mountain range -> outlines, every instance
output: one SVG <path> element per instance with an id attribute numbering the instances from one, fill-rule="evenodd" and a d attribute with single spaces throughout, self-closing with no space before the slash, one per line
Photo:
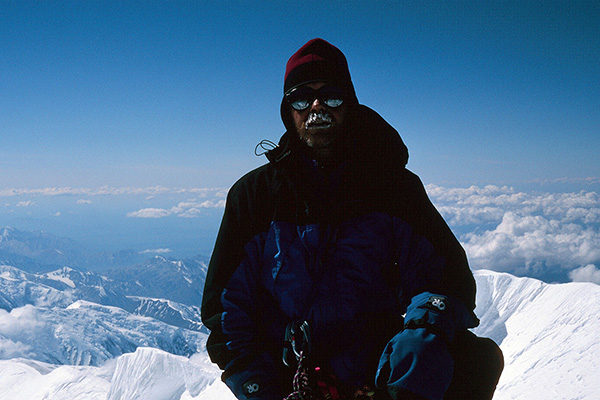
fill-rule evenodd
<path id="1" fill-rule="evenodd" d="M 129 267 L 136 264 L 145 262 L 148 258 L 147 253 L 126 249 L 110 252 L 93 250 L 72 239 L 57 236 L 45 231 L 22 231 L 9 226 L 0 229 L 0 263 L 7 265 L 18 265 L 20 269 L 30 272 L 45 272 L 55 270 L 63 266 L 69 266 L 81 270 L 103 271 L 113 268 Z"/>
<path id="2" fill-rule="evenodd" d="M 47 257 L 56 241 L 37 241 L 38 254 L 29 253 L 26 269 L 17 264 L 0 265 L 0 400 L 74 399 L 131 400 L 232 400 L 233 396 L 221 381 L 219 369 L 210 362 L 205 350 L 206 330 L 200 322 L 199 307 L 207 262 L 199 257 L 192 260 L 171 260 L 158 256 L 131 265 L 96 271 L 76 268 L 74 262 L 51 269 Z M 600 286 L 592 283 L 572 283 L 550 284 L 531 278 L 518 278 L 510 274 L 479 270 L 474 272 L 478 288 L 476 313 L 482 321 L 475 334 L 492 338 L 503 350 L 506 365 L 493 399 L 597 399 L 600 388 L 597 372 L 600 365 L 600 342 L 596 339 L 600 328 Z M 17 240 L 12 235 L 11 254 L 16 254 Z"/>

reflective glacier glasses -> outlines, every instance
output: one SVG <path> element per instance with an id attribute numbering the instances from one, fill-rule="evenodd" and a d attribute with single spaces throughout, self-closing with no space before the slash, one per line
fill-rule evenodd
<path id="1" fill-rule="evenodd" d="M 302 111 L 308 109 L 315 99 L 319 99 L 320 102 L 331 108 L 336 108 L 342 105 L 344 101 L 344 90 L 335 86 L 324 86 L 316 90 L 310 88 L 306 86 L 302 86 L 291 90 L 285 94 L 286 100 L 290 103 L 291 107 L 298 111 Z"/>

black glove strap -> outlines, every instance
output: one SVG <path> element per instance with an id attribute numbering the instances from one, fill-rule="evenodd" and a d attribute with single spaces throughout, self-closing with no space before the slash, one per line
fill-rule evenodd
<path id="1" fill-rule="evenodd" d="M 449 341 L 445 332 L 434 325 L 428 323 L 426 318 L 420 318 L 405 322 L 403 329 L 414 329 L 425 328 L 428 332 L 438 336 L 442 338 L 448 345 Z"/>

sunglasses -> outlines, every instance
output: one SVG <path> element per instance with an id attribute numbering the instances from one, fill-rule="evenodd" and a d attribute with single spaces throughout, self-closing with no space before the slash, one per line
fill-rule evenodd
<path id="1" fill-rule="evenodd" d="M 344 101 L 344 90 L 335 86 L 324 86 L 316 90 L 315 90 L 305 86 L 303 87 L 295 88 L 285 94 L 286 100 L 290 103 L 291 107 L 298 111 L 302 111 L 308 109 L 315 99 L 317 99 L 328 107 L 336 108 L 342 105 Z"/>

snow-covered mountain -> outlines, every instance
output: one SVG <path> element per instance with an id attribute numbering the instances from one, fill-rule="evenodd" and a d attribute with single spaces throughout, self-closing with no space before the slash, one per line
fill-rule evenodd
<path id="1" fill-rule="evenodd" d="M 498 343 L 503 351 L 506 364 L 494 399 L 600 399 L 600 383 L 598 371 L 600 367 L 600 342 L 597 337 L 600 330 L 600 286 L 592 283 L 547 284 L 531 278 L 518 278 L 512 275 L 487 271 L 475 271 L 478 290 L 476 311 L 482 322 L 475 331 L 478 335 L 490 337 Z"/>
<path id="2" fill-rule="evenodd" d="M 191 357 L 177 356 L 158 349 L 150 348 L 139 348 L 133 353 L 126 354 L 99 367 L 86 367 L 66 365 L 55 365 L 24 359 L 0 360 L 0 400 L 192 400 L 236 400 L 220 378 L 220 372 L 208 359 L 204 352 Z"/>
<path id="3" fill-rule="evenodd" d="M 98 252 L 90 249 L 76 241 L 69 238 L 59 237 L 44 231 L 23 231 L 10 227 L 0 228 L 0 263 L 17 266 L 21 269 L 30 272 L 42 272 L 54 270 L 63 266 L 68 266 L 80 269 L 103 269 L 109 267 L 129 266 L 143 261 L 148 256 L 132 250 L 123 250 L 115 252 Z"/>
<path id="4" fill-rule="evenodd" d="M 10 266 L 0 266 L 0 359 L 20 357 L 53 364 L 100 365 L 108 360 L 133 351 L 142 345 L 164 350 L 174 354 L 189 356 L 199 351 L 206 339 L 206 331 L 201 324 L 199 307 L 164 299 L 128 296 L 117 283 L 110 279 L 91 272 L 82 272 L 67 268 L 36 274 L 26 272 Z"/>
<path id="5" fill-rule="evenodd" d="M 201 322 L 200 309 L 198 306 L 191 306 L 164 299 L 159 299 L 131 296 L 128 298 L 135 302 L 136 306 L 133 312 L 135 314 L 154 318 L 167 323 L 171 325 L 202 332 L 208 333 L 208 331 Z"/>
<path id="6" fill-rule="evenodd" d="M 30 271 L 35 269 L 39 270 L 52 268 L 52 266 L 67 265 L 74 260 L 82 260 L 84 251 L 81 245 L 75 241 L 67 238 L 61 238 L 42 231 L 33 232 L 21 231 L 11 227 L 0 228 L 0 259 L 3 263 L 19 265 L 23 269 Z"/>
<path id="7" fill-rule="evenodd" d="M 100 365 L 111 359 L 136 350 L 139 346 L 147 346 L 165 350 L 171 353 L 189 356 L 201 350 L 206 340 L 206 335 L 200 332 L 178 328 L 154 319 L 131 314 L 121 308 L 101 305 L 79 300 L 65 308 L 57 307 L 39 307 L 28 305 L 14 309 L 10 313 L 0 309 L 0 359 L 21 357 L 53 364 L 89 365 Z"/>
<path id="8" fill-rule="evenodd" d="M 115 274 L 119 274 L 120 269 L 128 270 L 135 269 L 139 272 L 145 267 L 153 266 L 158 267 L 159 262 L 150 260 L 147 251 L 136 251 L 129 249 L 109 252 L 105 251 L 101 252 L 89 248 L 70 238 L 59 237 L 44 231 L 23 231 L 10 227 L 0 228 L 0 264 L 17 266 L 21 270 L 36 273 L 52 271 L 67 266 L 79 270 L 86 271 L 90 270 L 104 273 L 109 269 Z M 191 259 L 182 261 L 190 271 L 200 268 L 207 262 L 205 257 L 197 256 Z M 166 260 L 160 256 L 158 260 Z"/>
<path id="9" fill-rule="evenodd" d="M 476 311 L 482 323 L 475 331 L 478 335 L 490 337 L 499 343 L 504 353 L 506 364 L 494 400 L 523 399 L 541 399 L 596 400 L 600 391 L 600 383 L 597 372 L 600 365 L 600 342 L 596 339 L 600 328 L 600 286 L 588 283 L 547 284 L 537 280 L 488 271 L 475 271 L 478 288 L 478 307 Z M 0 400 L 74 399 L 131 400 L 232 400 L 233 396 L 219 378 L 220 372 L 209 360 L 202 347 L 203 333 L 195 332 L 198 336 L 182 337 L 189 343 L 196 343 L 196 352 L 190 357 L 171 354 L 169 349 L 139 347 L 134 351 L 108 359 L 104 364 L 85 366 L 62 365 L 52 362 L 43 362 L 22 354 L 11 357 L 1 352 L 12 345 L 6 341 L 5 331 L 0 333 L 0 354 L 4 360 L 0 361 Z M 126 311 L 82 301 L 77 301 L 56 314 L 72 313 L 62 321 L 56 316 L 51 308 L 30 305 L 13 309 L 10 313 L 0 310 L 0 327 L 6 330 L 5 318 L 9 315 L 34 329 L 51 317 L 53 326 L 62 326 L 62 332 L 80 330 L 83 337 L 89 334 L 86 328 L 95 335 L 86 345 L 93 347 L 97 343 L 112 337 L 131 337 L 148 340 L 147 346 L 160 347 L 148 337 L 163 334 L 164 323 L 145 317 L 134 316 Z M 18 315 L 36 312 L 38 317 L 28 319 Z M 42 351 L 33 345 L 29 350 L 34 354 Z M 172 332 L 194 331 L 172 327 Z"/>
<path id="10" fill-rule="evenodd" d="M 65 307 L 77 300 L 81 299 L 100 304 L 116 306 L 127 309 L 132 309 L 136 306 L 135 302 L 127 298 L 119 283 L 93 272 L 81 272 L 68 267 L 63 267 L 53 271 L 38 273 L 30 273 L 14 267 L 0 264 L 0 307 L 8 311 L 14 308 L 28 304 L 43 306 L 60 306 Z"/>
<path id="11" fill-rule="evenodd" d="M 10 312 L 14 308 L 30 305 L 42 307 L 57 307 L 64 308 L 78 300 L 83 300 L 101 305 L 119 307 L 133 314 L 154 318 L 171 325 L 199 331 L 204 329 L 200 322 L 200 311 L 199 306 L 180 303 L 167 299 L 163 299 L 156 296 L 163 294 L 163 290 L 153 290 L 154 283 L 148 284 L 142 275 L 135 285 L 136 289 L 135 293 L 142 293 L 152 297 L 134 296 L 128 295 L 127 290 L 131 283 L 126 282 L 119 282 L 93 272 L 82 272 L 66 267 L 53 271 L 35 274 L 26 272 L 11 266 L 0 265 L 0 308 Z M 198 289 L 185 291 L 189 288 L 188 281 L 184 281 L 171 297 L 195 300 Z M 195 278 L 195 284 L 200 285 L 203 280 L 204 272 L 201 278 Z"/>
<path id="12" fill-rule="evenodd" d="M 200 257 L 183 260 L 169 260 L 161 256 L 154 257 L 134 265 L 104 271 L 103 274 L 119 284 L 120 288 L 129 295 L 167 299 L 185 304 L 196 305 L 201 303 L 203 287 L 207 269 L 207 259 Z"/>

